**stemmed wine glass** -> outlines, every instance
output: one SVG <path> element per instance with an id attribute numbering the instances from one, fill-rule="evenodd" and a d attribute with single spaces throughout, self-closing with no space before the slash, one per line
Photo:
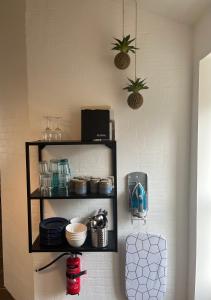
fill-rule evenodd
<path id="1" fill-rule="evenodd" d="M 45 116 L 44 118 L 46 121 L 46 127 L 44 131 L 42 133 L 42 140 L 47 141 L 61 141 L 62 137 L 62 130 L 60 125 L 61 121 L 61 117 L 57 116 Z"/>
<path id="2" fill-rule="evenodd" d="M 55 129 L 55 140 L 57 140 L 61 141 L 62 137 L 62 131 L 60 127 L 61 119 L 61 117 L 55 117 L 56 128 Z"/>
<path id="3" fill-rule="evenodd" d="M 51 141 L 52 139 L 52 118 L 48 116 L 45 116 L 44 118 L 46 121 L 46 127 L 44 131 L 42 133 L 42 139 L 46 141 Z"/>

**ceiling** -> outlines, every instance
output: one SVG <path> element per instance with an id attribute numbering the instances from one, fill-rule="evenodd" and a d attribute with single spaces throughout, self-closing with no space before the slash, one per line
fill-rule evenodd
<path id="1" fill-rule="evenodd" d="M 205 12 L 209 5 L 211 5 L 211 0 L 142 0 L 141 5 L 148 10 L 152 12 L 161 14 L 167 16 L 176 20 L 177 21 L 184 23 L 190 24 L 194 24 Z"/>

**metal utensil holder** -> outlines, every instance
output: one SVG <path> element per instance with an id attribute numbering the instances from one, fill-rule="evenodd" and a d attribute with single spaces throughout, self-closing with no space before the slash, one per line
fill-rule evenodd
<path id="1" fill-rule="evenodd" d="M 106 227 L 102 228 L 91 228 L 91 234 L 92 246 L 96 248 L 102 248 L 107 246 L 108 244 L 108 228 Z"/>

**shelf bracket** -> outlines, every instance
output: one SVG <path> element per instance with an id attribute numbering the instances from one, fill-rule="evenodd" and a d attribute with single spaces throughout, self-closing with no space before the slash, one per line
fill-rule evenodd
<path id="1" fill-rule="evenodd" d="M 113 149 L 113 144 L 112 144 L 108 142 L 109 143 L 105 142 L 105 146 L 111 149 Z"/>
<path id="2" fill-rule="evenodd" d="M 39 144 L 41 145 L 38 145 L 40 151 L 42 151 L 45 147 L 46 145 L 45 144 L 43 145 Z"/>

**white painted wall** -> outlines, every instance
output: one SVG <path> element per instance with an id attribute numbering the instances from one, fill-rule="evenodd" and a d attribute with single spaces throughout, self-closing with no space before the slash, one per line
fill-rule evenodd
<path id="1" fill-rule="evenodd" d="M 151 89 L 144 93 L 144 105 L 139 111 L 132 111 L 126 104 L 126 93 L 122 91 L 128 76 L 133 76 L 134 59 L 130 68 L 123 73 L 113 66 L 114 53 L 110 52 L 112 37 L 121 35 L 121 1 L 105 0 L 76 1 L 70 0 L 26 0 L 27 77 L 26 70 L 24 36 L 24 2 L 8 0 L 1 4 L 7 11 L 1 9 L 1 39 L 3 36 L 4 53 L 1 57 L 0 82 L 2 86 L 0 90 L 1 107 L 0 120 L 2 125 L 0 129 L 1 137 L 0 159 L 2 172 L 3 204 L 4 258 L 6 286 L 14 295 L 16 300 L 32 300 L 65 299 L 65 281 L 64 262 L 41 274 L 32 273 L 31 256 L 27 254 L 26 196 L 25 181 L 24 140 L 40 138 L 42 115 L 60 113 L 65 117 L 64 128 L 68 138 L 80 138 L 80 106 L 86 104 L 111 104 L 115 114 L 118 149 L 118 174 L 119 254 L 85 254 L 83 259 L 89 275 L 83 280 L 81 299 L 91 300 L 96 298 L 117 300 L 124 299 L 124 241 L 127 234 L 137 230 L 161 233 L 167 238 L 169 251 L 169 272 L 167 300 L 187 300 L 188 196 L 189 143 L 191 72 L 191 30 L 186 26 L 144 11 L 139 11 L 138 38 L 139 53 L 137 59 L 138 75 L 146 78 Z M 137 225 L 131 226 L 127 208 L 127 198 L 125 186 L 125 177 L 128 172 L 141 170 L 149 174 L 150 210 L 147 228 Z M 68 203 L 61 201 L 54 206 L 48 205 L 47 215 L 54 214 L 68 215 L 74 213 Z M 134 33 L 134 7 L 131 1 L 126 2 L 126 31 Z M 89 163 L 84 168 L 85 153 L 81 153 L 81 168 L 73 160 L 73 167 L 80 172 L 90 172 L 90 168 L 94 168 L 93 153 L 88 153 Z M 49 254 L 33 254 L 34 268 L 42 265 L 55 255 Z M 90 200 L 83 213 L 93 210 L 96 204 Z M 84 203 L 74 203 L 74 210 L 80 209 Z M 101 172 L 108 172 L 103 164 Z M 27 78 L 28 80 L 28 102 L 27 97 Z M 8 145 L 12 146 L 8 152 Z"/>
<path id="2" fill-rule="evenodd" d="M 78 1 L 62 0 L 58 1 L 36 0 L 27 0 L 26 24 L 29 110 L 31 129 L 31 138 L 38 138 L 42 127 L 42 115 L 61 113 L 65 120 L 64 127 L 68 138 L 80 138 L 80 105 L 111 104 L 115 114 L 118 149 L 118 174 L 119 254 L 85 254 L 83 259 L 88 272 L 82 288 L 81 299 L 124 299 L 124 241 L 127 234 L 137 230 L 161 233 L 167 238 L 169 251 L 169 267 L 167 300 L 187 300 L 187 258 L 188 236 L 188 191 L 190 108 L 191 74 L 191 30 L 186 26 L 144 11 L 139 11 L 138 38 L 139 53 L 137 59 L 138 76 L 147 77 L 150 89 L 144 93 L 144 106 L 138 111 L 131 111 L 126 103 L 127 94 L 121 90 L 126 83 L 126 77 L 134 75 L 134 59 L 130 68 L 124 72 L 117 70 L 113 65 L 114 54 L 110 50 L 113 36 L 121 36 L 122 28 L 121 1 L 105 0 Z M 128 172 L 141 170 L 149 174 L 150 204 L 148 228 L 130 224 L 127 208 L 127 198 L 125 186 L 125 177 Z M 42 274 L 34 274 L 35 286 L 35 299 L 65 299 L 65 276 L 63 263 Z M 126 31 L 134 34 L 134 4 L 127 0 Z M 40 266 L 54 256 L 37 254 L 33 256 L 35 267 Z M 94 166 L 92 160 L 83 171 L 88 173 Z M 73 213 L 66 203 L 64 213 Z M 93 209 L 94 203 L 90 202 L 85 209 Z M 74 210 L 78 209 L 75 203 Z M 91 159 L 91 153 L 87 157 Z"/>
<path id="3" fill-rule="evenodd" d="M 198 252 L 196 255 L 196 247 L 199 248 L 204 232 L 204 228 L 201 227 L 201 220 L 197 225 L 197 216 L 202 216 L 200 210 L 197 215 L 197 209 L 203 209 L 202 208 L 203 203 L 201 199 L 203 199 L 204 192 L 197 190 L 197 185 L 200 187 L 203 181 L 207 178 L 206 173 L 204 173 L 203 177 L 199 176 L 200 169 L 197 170 L 197 163 L 200 167 L 201 158 L 201 154 L 198 152 L 201 146 L 198 142 L 198 134 L 202 129 L 198 128 L 198 117 L 200 117 L 198 109 L 199 95 L 199 64 L 201 59 L 208 55 L 211 51 L 210 29 L 211 27 L 211 6 L 206 12 L 206 13 L 194 27 L 194 38 L 193 42 L 194 56 L 194 66 L 193 89 L 192 119 L 192 138 L 191 147 L 192 151 L 191 156 L 191 172 L 190 208 L 190 225 L 189 229 L 190 234 L 189 239 L 189 277 L 189 299 L 201 299 L 200 293 L 209 290 L 209 283 L 204 291 L 204 285 L 201 281 L 199 272 L 200 260 L 204 258 L 200 256 Z M 196 264 L 198 265 L 197 268 L 196 279 L 195 276 Z M 208 159 L 203 156 L 203 160 L 205 161 Z M 194 298 L 195 290 L 196 292 L 196 298 Z M 202 100 L 202 108 L 204 104 Z M 206 212 L 204 210 L 205 216 L 206 218 Z"/>
<path id="4" fill-rule="evenodd" d="M 210 219 L 211 209 L 210 201 L 211 195 L 210 189 L 211 167 L 211 156 L 210 158 L 211 142 L 210 134 L 211 130 L 211 91 L 210 87 L 211 65 L 211 54 L 200 62 L 199 83 L 199 95 L 198 118 L 198 172 L 197 189 L 198 187 L 197 196 L 197 249 L 196 272 L 196 299 L 202 299 L 206 300 L 210 299 L 211 291 L 210 283 L 211 279 L 211 273 L 210 269 L 211 259 L 211 239 L 207 234 L 211 229 L 211 217 Z"/>
<path id="5" fill-rule="evenodd" d="M 26 60 L 25 33 L 25 23 L 24 19 L 25 13 L 25 3 L 21 0 L 9 0 L 5 1 L 0 1 L 0 99 L 0 159 L 2 198 L 3 247 L 4 271 L 4 284 L 16 300 L 29 300 L 33 299 L 33 284 L 32 263 L 32 258 L 27 252 L 27 225 L 26 202 L 25 175 L 25 165 L 24 142 L 28 137 L 28 116 L 27 93 Z"/>

